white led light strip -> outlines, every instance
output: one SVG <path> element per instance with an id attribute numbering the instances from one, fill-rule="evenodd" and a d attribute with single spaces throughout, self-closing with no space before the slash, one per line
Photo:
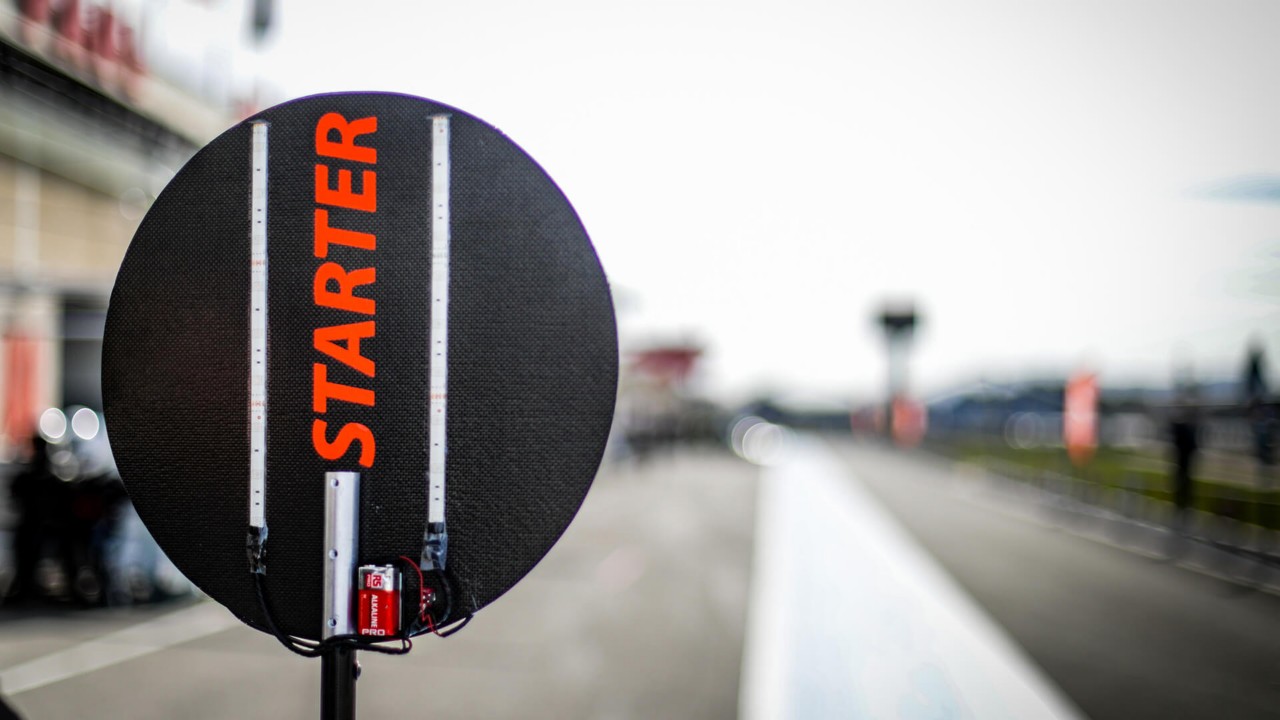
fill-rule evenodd
<path id="1" fill-rule="evenodd" d="M 267 136 L 268 123 L 256 121 L 252 126 L 251 240 L 250 353 L 250 478 L 249 525 L 260 529 L 265 527 L 265 456 L 267 349 Z"/>
<path id="2" fill-rule="evenodd" d="M 432 260 L 429 347 L 430 388 L 428 440 L 429 446 L 427 523 L 432 524 L 445 522 L 445 476 L 447 404 L 448 310 L 450 239 L 449 195 L 450 191 L 449 115 L 432 116 L 432 177 L 431 188 L 432 222 L 431 240 Z"/>

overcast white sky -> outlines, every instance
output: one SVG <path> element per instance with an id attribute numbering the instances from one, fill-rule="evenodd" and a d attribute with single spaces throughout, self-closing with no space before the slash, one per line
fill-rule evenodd
<path id="1" fill-rule="evenodd" d="M 1271 353 L 1280 353 L 1280 203 L 1214 197 L 1205 190 L 1245 177 L 1280 186 L 1280 42 L 1280 4 L 1269 2 L 875 2 L 656 0 L 641 2 L 323 2 L 282 0 L 279 31 L 264 67 L 287 97 L 332 90 L 378 89 L 412 93 L 455 105 L 501 128 L 546 168 L 578 209 L 616 291 L 624 346 L 662 339 L 696 339 L 708 348 L 705 385 L 716 394 L 739 397 L 765 388 L 791 393 L 870 397 L 884 384 L 883 346 L 870 317 L 885 297 L 915 297 L 925 317 L 912 367 L 915 388 L 930 393 L 983 375 L 993 379 L 1063 371 L 1088 358 L 1108 381 L 1167 382 L 1175 361 L 1193 363 L 1200 375 L 1235 375 L 1249 334 L 1261 333 Z"/>

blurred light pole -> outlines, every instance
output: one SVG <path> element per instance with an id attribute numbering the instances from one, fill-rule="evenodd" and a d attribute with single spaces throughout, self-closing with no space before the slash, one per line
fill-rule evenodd
<path id="1" fill-rule="evenodd" d="M 913 303 L 909 301 L 887 302 L 876 319 L 885 333 L 888 361 L 888 395 L 885 411 L 885 435 L 892 439 L 895 435 L 895 413 L 899 400 L 906 400 L 907 382 L 907 358 L 911 341 L 918 319 Z"/>

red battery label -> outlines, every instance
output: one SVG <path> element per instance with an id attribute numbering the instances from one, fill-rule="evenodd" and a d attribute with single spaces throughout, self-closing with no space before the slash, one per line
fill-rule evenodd
<path id="1" fill-rule="evenodd" d="M 357 571 L 358 615 L 357 631 L 359 635 L 386 637 L 397 635 L 400 631 L 401 590 L 400 573 L 395 566 L 369 566 L 360 566 Z"/>

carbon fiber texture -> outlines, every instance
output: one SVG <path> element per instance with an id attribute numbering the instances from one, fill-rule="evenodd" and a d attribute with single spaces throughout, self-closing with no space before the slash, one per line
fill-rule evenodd
<path id="1" fill-rule="evenodd" d="M 545 555 L 575 515 L 596 473 L 610 426 L 617 382 L 616 328 L 608 284 L 587 235 L 570 204 L 541 167 L 498 130 L 454 108 L 401 94 L 355 93 L 306 97 L 262 112 L 269 129 L 268 282 L 267 589 L 283 630 L 302 637 L 319 637 L 322 611 L 323 474 L 330 469 L 362 472 L 360 557 L 367 562 L 420 553 L 425 515 L 430 249 L 430 116 L 451 115 L 451 256 L 447 500 L 450 564 L 463 589 L 461 601 L 474 612 L 510 589 Z M 158 198 L 134 237 L 112 292 L 104 345 L 103 388 L 106 420 L 117 464 L 138 511 L 160 545 L 192 582 L 249 624 L 264 628 L 245 556 L 249 456 L 250 120 L 225 132 L 194 156 Z M 318 265 L 328 260 L 350 271 L 374 267 L 377 281 L 355 291 L 376 301 L 376 336 L 361 341 L 361 353 L 377 364 L 372 379 L 314 349 L 315 328 L 369 320 L 365 315 L 315 305 L 312 288 Z M 377 212 L 328 207 L 331 225 L 377 235 L 376 251 L 333 245 L 324 260 L 313 254 L 316 162 L 355 171 L 375 169 Z M 378 150 L 376 167 L 316 157 L 315 130 L 319 117 L 332 111 L 350 119 L 378 117 L 377 132 L 357 140 Z M 357 466 L 358 445 L 337 461 L 324 461 L 312 446 L 312 422 L 328 421 L 330 438 L 347 421 L 370 426 L 377 444 L 372 468 Z M 374 390 L 374 407 L 332 400 L 323 414 L 314 411 L 313 364 L 325 363 L 329 381 Z"/>

